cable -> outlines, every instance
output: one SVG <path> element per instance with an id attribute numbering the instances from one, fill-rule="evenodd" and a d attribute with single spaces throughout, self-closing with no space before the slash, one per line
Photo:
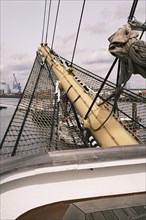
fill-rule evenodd
<path id="1" fill-rule="evenodd" d="M 133 3 L 130 13 L 128 19 L 128 21 L 132 20 L 134 15 L 135 11 L 138 1 L 139 0 L 134 0 Z"/>
<path id="2" fill-rule="evenodd" d="M 93 131 L 97 131 L 101 129 L 108 120 L 112 114 L 113 112 L 113 108 L 115 107 L 113 107 L 110 113 L 103 123 L 97 128 L 95 129 L 92 128 Z"/>
<path id="3" fill-rule="evenodd" d="M 48 32 L 49 25 L 50 17 L 51 5 L 51 1 L 53 0 L 50 0 L 49 8 L 48 15 L 47 26 L 46 35 L 45 44 L 47 44 Z"/>
<path id="4" fill-rule="evenodd" d="M 80 28 L 83 15 L 83 14 L 85 3 L 86 0 L 84 0 L 81 13 L 80 19 L 78 27 L 78 29 L 75 42 L 73 53 L 71 61 L 71 66 L 72 66 L 74 58 L 76 47 L 78 39 Z"/>
<path id="5" fill-rule="evenodd" d="M 53 46 L 55 35 L 57 23 L 59 10 L 60 2 L 60 0 L 58 0 L 58 4 L 57 9 L 56 16 L 54 29 L 52 41 L 51 49 L 53 49 Z"/>
<path id="6" fill-rule="evenodd" d="M 44 12 L 43 25 L 42 34 L 42 38 L 41 43 L 43 43 L 44 33 L 45 24 L 46 10 L 47 4 L 47 0 L 45 0 L 45 5 Z"/>
<path id="7" fill-rule="evenodd" d="M 139 38 L 141 40 L 145 31 L 146 30 L 143 30 Z M 146 25 L 146 21 L 145 21 L 143 25 Z"/>
<path id="8" fill-rule="evenodd" d="M 96 101 L 96 100 L 99 95 L 107 80 L 110 74 L 116 63 L 118 59 L 119 58 L 115 58 L 114 62 L 113 63 L 106 76 L 102 84 L 101 85 L 101 86 L 98 91 L 95 97 L 94 98 L 94 99 L 86 114 L 84 118 L 86 120 L 88 116 L 88 115 L 91 110 L 93 106 Z"/>
<path id="9" fill-rule="evenodd" d="M 22 124 L 17 137 L 14 148 L 13 149 L 11 156 L 14 156 L 16 152 L 19 142 L 21 136 L 24 128 L 24 126 L 26 122 L 28 114 L 30 110 L 31 105 L 34 97 L 35 92 L 37 88 L 38 83 L 42 72 L 42 69 L 45 67 L 41 65 L 40 64 L 40 68 L 39 73 L 36 80 L 33 91 L 32 90 L 32 94 L 29 101 L 28 106 L 25 112 L 24 118 L 23 119 Z"/>
<path id="10" fill-rule="evenodd" d="M 116 87 L 120 86 L 119 85 L 119 82 L 120 72 L 121 60 L 119 58 L 118 63 L 117 76 L 116 83 Z"/>
<path id="11" fill-rule="evenodd" d="M 86 114 L 84 118 L 86 120 L 88 116 L 88 115 L 90 112 L 99 95 L 107 80 L 110 74 L 118 59 L 119 58 L 115 58 L 115 59 L 112 65 L 105 78 L 102 84 L 101 85 L 101 86 L 98 91 L 93 101 Z M 134 0 L 133 3 L 128 19 L 128 22 L 130 19 L 131 21 L 134 15 L 135 10 L 138 2 L 138 0 Z M 118 70 L 118 74 L 119 75 L 120 62 L 119 61 Z M 117 75 L 117 82 L 118 84 L 118 80 L 119 76 L 118 77 Z"/>
<path id="12" fill-rule="evenodd" d="M 82 127 L 79 120 L 78 115 L 74 106 L 73 103 L 70 102 L 72 111 L 73 111 L 75 119 L 77 123 L 77 125 L 81 133 L 81 137 L 84 144 L 88 146 L 88 144 L 86 138 L 84 134 L 84 128 L 82 128 Z"/>

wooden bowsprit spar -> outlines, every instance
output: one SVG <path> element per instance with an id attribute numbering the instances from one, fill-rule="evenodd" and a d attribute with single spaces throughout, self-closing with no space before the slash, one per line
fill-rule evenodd
<path id="1" fill-rule="evenodd" d="M 81 84 L 77 79 L 75 71 L 71 68 L 67 68 L 61 63 L 59 59 L 53 51 L 48 48 L 45 44 L 41 44 L 39 51 L 44 59 L 50 66 L 52 71 L 58 79 L 60 87 L 66 94 L 71 102 L 74 106 L 80 116 L 83 120 L 84 127 L 90 129 L 90 131 L 100 146 L 105 147 L 113 146 L 130 145 L 138 144 L 139 142 L 136 135 L 128 130 L 121 124 L 120 119 L 118 119 L 113 115 L 111 114 L 106 105 L 101 105 L 99 106 L 97 102 L 95 102 L 86 120 L 84 120 L 86 114 L 93 101 L 93 98 L 91 94 L 86 92 L 84 88 Z M 109 119 L 104 123 L 107 118 Z"/>

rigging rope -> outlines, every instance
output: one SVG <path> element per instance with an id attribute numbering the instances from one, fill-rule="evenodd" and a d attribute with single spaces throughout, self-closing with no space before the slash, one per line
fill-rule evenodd
<path id="1" fill-rule="evenodd" d="M 45 0 L 45 4 L 44 13 L 43 24 L 42 35 L 42 39 L 41 43 L 43 43 L 44 33 L 45 24 L 46 10 L 47 4 L 47 0 Z"/>
<path id="2" fill-rule="evenodd" d="M 146 30 L 143 30 L 139 38 L 141 40 L 145 31 Z M 145 21 L 143 25 L 146 25 L 146 21 Z"/>
<path id="3" fill-rule="evenodd" d="M 18 134 L 14 148 L 12 152 L 11 156 L 14 156 L 16 152 L 19 142 L 20 138 L 24 128 L 28 114 L 29 114 L 31 104 L 35 94 L 37 86 L 38 83 L 40 78 L 41 72 L 44 67 L 43 65 L 40 65 L 40 68 L 39 73 L 37 77 L 37 79 L 35 83 L 34 89 L 32 93 L 31 97 L 28 104 L 27 110 L 24 117 L 21 127 Z"/>
<path id="4" fill-rule="evenodd" d="M 48 32 L 49 25 L 50 17 L 51 5 L 51 1 L 53 0 L 50 0 L 49 8 L 48 15 L 47 26 L 46 35 L 45 44 L 47 44 Z"/>
<path id="5" fill-rule="evenodd" d="M 134 0 L 133 3 L 130 13 L 128 18 L 128 22 L 132 20 L 133 19 L 136 8 L 138 1 L 139 0 Z"/>
<path id="6" fill-rule="evenodd" d="M 93 106 L 96 101 L 96 100 L 99 96 L 100 93 L 106 82 L 108 78 L 116 63 L 118 59 L 119 58 L 115 58 L 114 62 L 113 63 L 106 76 L 98 91 L 95 97 L 94 98 L 94 99 L 86 114 L 84 118 L 86 120 L 88 116 L 88 115 L 91 110 Z"/>
<path id="7" fill-rule="evenodd" d="M 83 15 L 84 8 L 86 0 L 84 0 L 81 13 L 80 19 L 78 27 L 78 29 L 75 42 L 74 48 L 71 61 L 71 66 L 72 66 L 74 58 L 76 47 L 78 39 L 80 28 Z"/>
<path id="8" fill-rule="evenodd" d="M 118 59 L 119 58 L 115 58 L 115 59 L 112 65 L 105 78 L 102 84 L 101 85 L 101 86 L 98 91 L 93 101 L 86 114 L 84 118 L 86 120 L 88 116 L 88 115 L 90 112 L 93 106 L 96 101 L 96 100 L 99 96 L 99 95 L 107 80 L 110 75 L 110 74 Z M 128 19 L 128 21 L 133 20 L 131 19 L 135 16 L 134 15 L 138 1 L 139 0 L 134 0 L 132 6 Z M 117 76 L 117 81 L 119 77 L 120 76 Z M 119 75 L 119 71 L 118 69 L 118 73 Z"/>
<path id="9" fill-rule="evenodd" d="M 60 0 L 58 0 L 58 4 L 57 9 L 56 16 L 54 29 L 52 41 L 51 49 L 53 49 L 53 46 L 55 35 L 57 23 L 59 10 L 60 4 Z"/>
<path id="10" fill-rule="evenodd" d="M 27 88 L 29 80 L 30 80 L 31 76 L 31 74 L 30 74 L 24 89 L 23 93 L 20 98 L 17 106 L 12 117 L 10 122 L 5 133 L 3 138 L 0 144 L 0 149 L 1 149 L 6 137 L 9 130 L 12 124 L 13 120 L 15 117 L 17 111 L 19 107 L 19 105 L 21 102 L 23 98 L 23 94 L 24 94 Z M 32 68 L 33 70 L 34 67 L 34 63 Z M 35 62 L 37 58 L 38 57 L 36 57 Z"/>

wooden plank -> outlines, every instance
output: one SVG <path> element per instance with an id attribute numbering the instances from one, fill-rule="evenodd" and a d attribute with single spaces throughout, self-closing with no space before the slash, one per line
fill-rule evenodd
<path id="1" fill-rule="evenodd" d="M 75 220 L 73 219 L 78 220 L 85 220 L 85 214 L 82 210 L 78 209 L 79 208 L 74 205 L 72 203 L 67 210 L 65 214 L 62 219 L 63 220 Z"/>
<path id="2" fill-rule="evenodd" d="M 138 193 L 136 194 L 132 194 L 116 196 L 103 197 L 91 200 L 77 202 L 75 203 L 76 205 L 77 206 L 86 213 L 93 213 L 98 211 L 111 210 L 115 210 L 125 208 L 141 206 L 144 206 L 145 204 L 146 193 Z"/>
<path id="3" fill-rule="evenodd" d="M 117 216 L 116 216 L 112 210 L 106 210 L 101 213 L 104 215 L 104 216 L 106 220 L 118 220 Z"/>
<path id="4" fill-rule="evenodd" d="M 92 220 L 94 219 L 95 220 L 106 220 L 103 214 L 101 213 L 103 212 L 94 212 L 96 213 L 91 213 L 93 217 L 92 216 Z"/>
<path id="5" fill-rule="evenodd" d="M 117 209 L 113 210 L 113 211 L 115 215 L 116 215 L 119 220 L 128 220 L 128 216 L 126 214 L 123 210 L 124 209 Z"/>
<path id="6" fill-rule="evenodd" d="M 138 216 L 137 212 L 132 208 L 125 208 L 123 209 L 128 216 L 129 218 L 133 218 Z"/>
<path id="7" fill-rule="evenodd" d="M 135 159 L 144 158 L 144 157 L 146 150 L 146 145 L 132 145 L 134 146 L 130 146 L 112 147 L 106 148 L 92 149 L 94 148 L 82 149 L 68 150 L 51 152 L 47 153 L 41 153 L 37 155 L 32 155 L 24 157 L 23 158 L 15 156 L 7 159 L 2 159 L 1 157 L 0 164 L 1 168 L 0 171 L 0 175 L 6 174 L 15 170 L 18 170 L 24 168 L 42 166 L 54 166 L 76 164 L 83 164 L 95 162 L 115 161 L 116 160 Z"/>
<path id="8" fill-rule="evenodd" d="M 143 206 L 139 206 L 137 207 L 133 207 L 133 208 L 139 215 L 144 214 L 146 214 L 146 210 Z"/>

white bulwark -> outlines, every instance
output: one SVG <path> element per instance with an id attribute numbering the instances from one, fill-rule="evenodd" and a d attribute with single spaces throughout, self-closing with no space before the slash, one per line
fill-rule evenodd
<path id="1" fill-rule="evenodd" d="M 51 152 L 47 154 L 37 156 L 31 158 L 29 157 L 22 161 L 20 158 L 2 164 L 1 171 L 1 219 L 16 219 L 23 214 L 35 208 L 58 202 L 67 201 L 77 201 L 83 199 L 90 199 L 102 197 L 124 195 L 139 193 L 143 193 L 146 189 L 145 180 L 146 175 L 145 162 L 145 146 L 128 146 L 126 147 L 117 147 L 105 149 L 94 149 L 72 150 L 60 152 Z"/>

